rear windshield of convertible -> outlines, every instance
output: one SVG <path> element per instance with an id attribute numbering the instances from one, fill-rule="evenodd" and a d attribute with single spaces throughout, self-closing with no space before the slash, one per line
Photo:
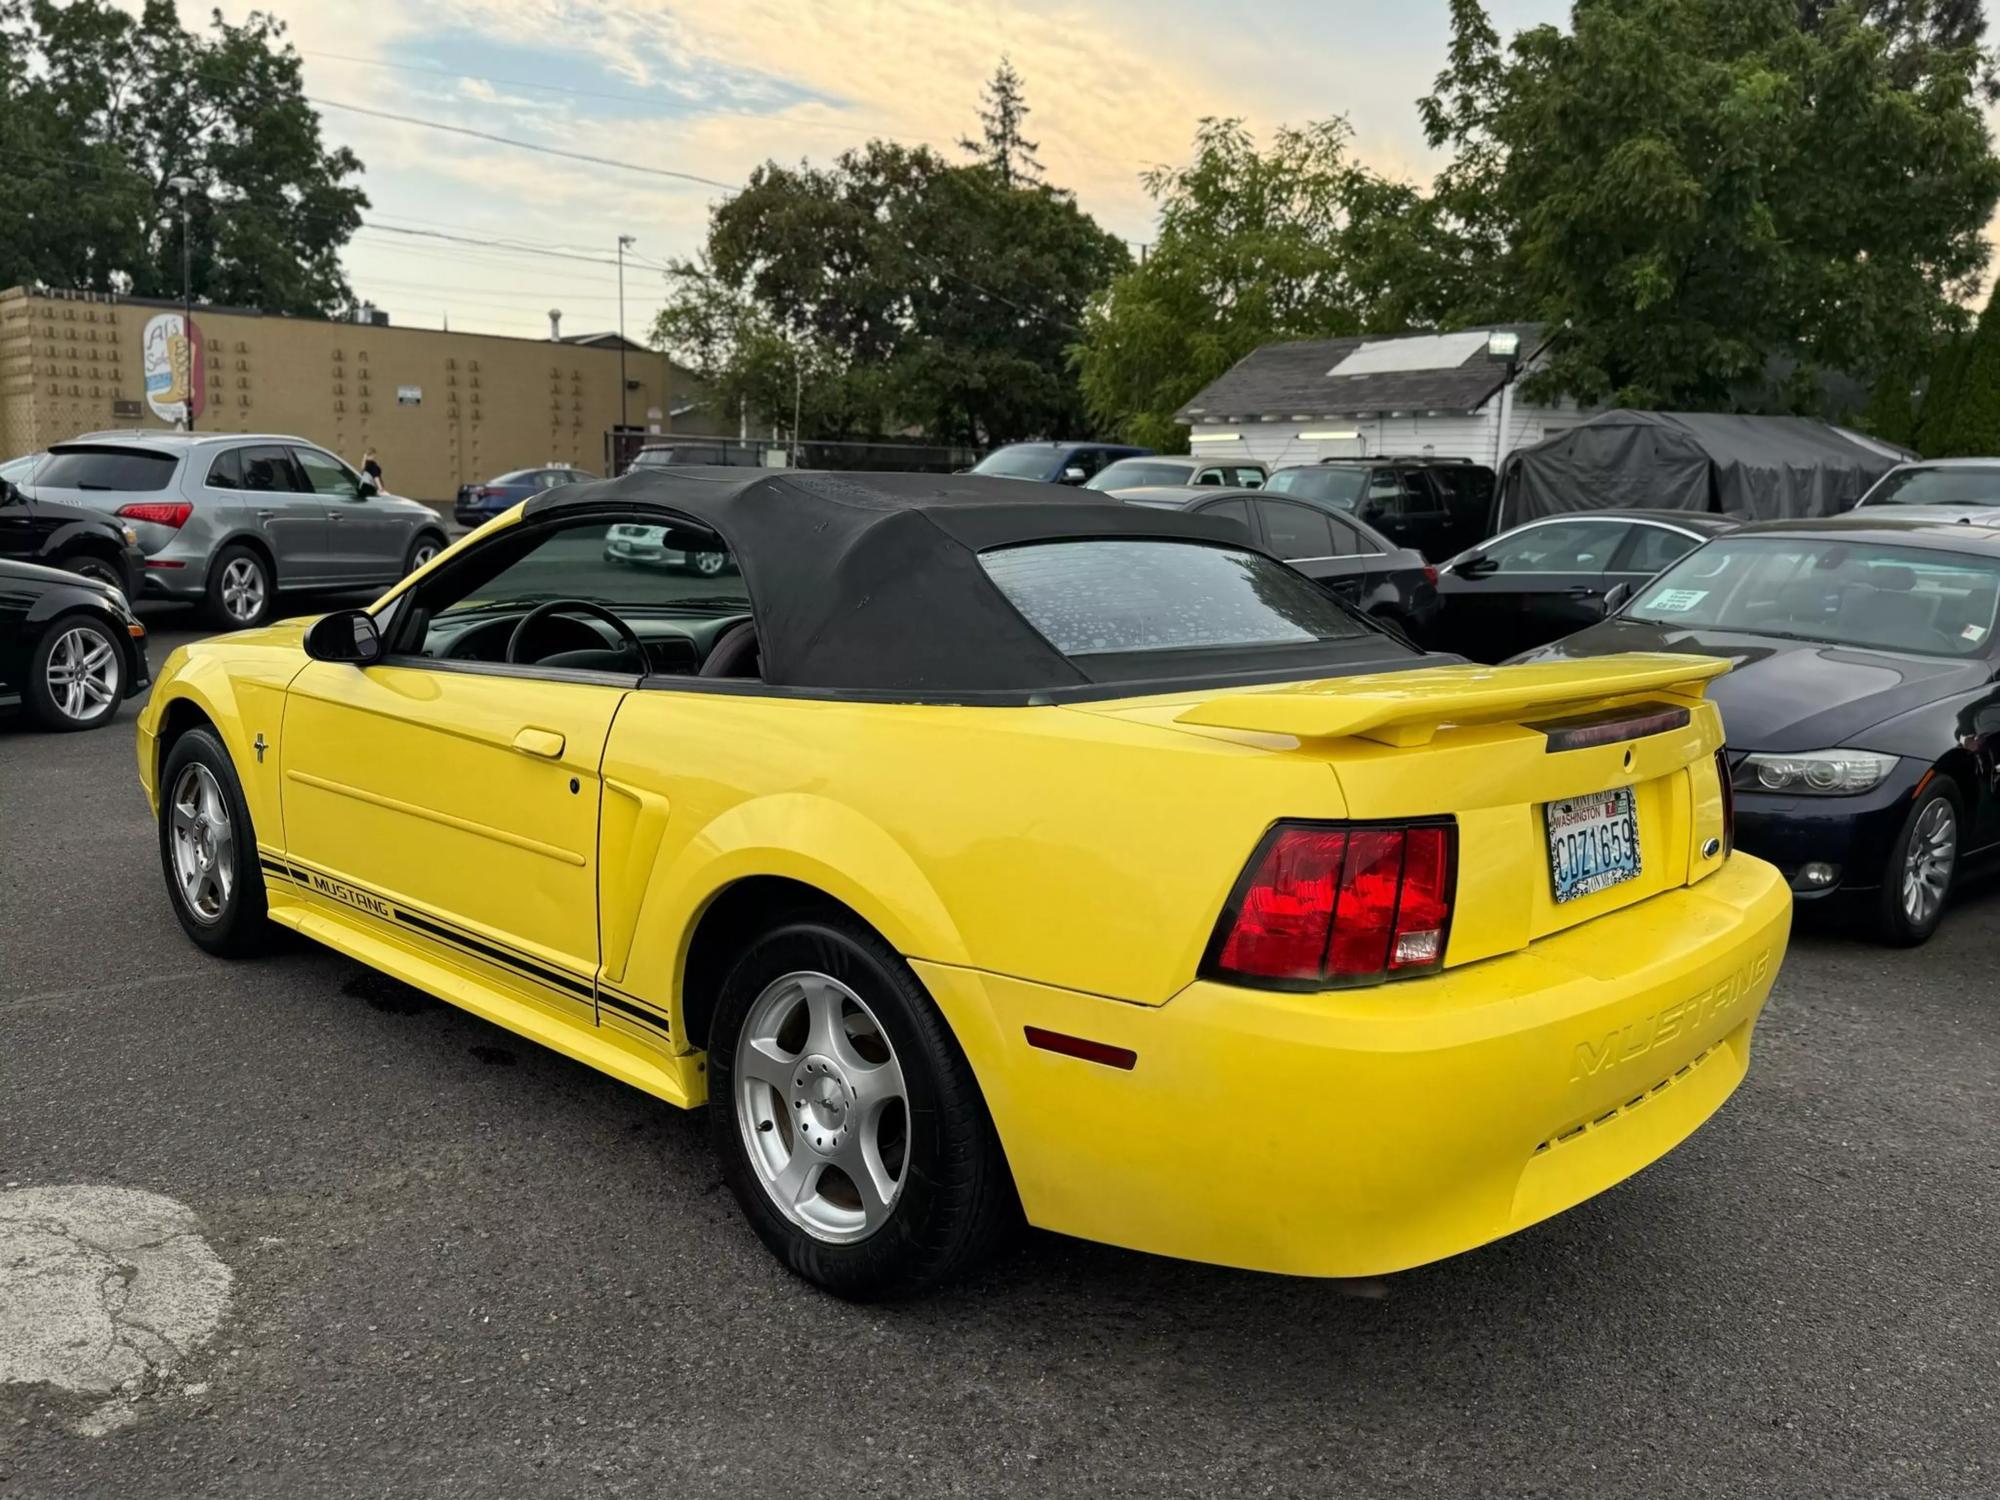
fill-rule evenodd
<path id="1" fill-rule="evenodd" d="M 1261 554 L 1190 541 L 1135 539 L 1127 540 L 1068 540 L 1018 545 L 980 553 L 980 561 L 989 577 L 1026 620 L 1064 656 L 1296 645 L 1367 637 L 1371 633 L 1304 576 Z"/>

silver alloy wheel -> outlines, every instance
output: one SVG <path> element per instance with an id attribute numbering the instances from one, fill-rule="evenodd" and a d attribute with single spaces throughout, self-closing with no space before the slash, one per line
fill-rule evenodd
<path id="1" fill-rule="evenodd" d="M 1924 810 L 1912 832 L 1902 874 L 1904 912 L 1913 925 L 1921 927 L 1929 922 L 1943 903 L 1948 892 L 1955 866 L 1957 837 L 1956 816 L 1950 801 L 1939 796 Z"/>
<path id="2" fill-rule="evenodd" d="M 694 553 L 693 558 L 694 569 L 700 577 L 717 577 L 724 571 L 727 564 L 727 554 L 722 552 L 706 551 Z"/>
<path id="3" fill-rule="evenodd" d="M 825 973 L 798 970 L 773 980 L 750 1007 L 737 1041 L 732 1099 L 746 1151 L 767 1198 L 788 1221 L 819 1241 L 852 1244 L 876 1232 L 891 1216 L 907 1174 L 909 1115 L 904 1079 L 892 1045 L 872 1011 L 853 990 Z"/>
<path id="4" fill-rule="evenodd" d="M 115 643 L 95 629 L 78 625 L 62 633 L 51 650 L 44 675 L 51 699 L 59 712 L 72 721 L 83 722 L 99 715 L 107 704 L 115 704 L 118 698 L 120 664 Z"/>
<path id="5" fill-rule="evenodd" d="M 408 572 L 413 573 L 427 565 L 441 550 L 433 541 L 425 540 L 419 542 L 412 552 Z"/>
<path id="6" fill-rule="evenodd" d="M 219 922 L 226 913 L 235 884 L 233 829 L 219 783 L 208 767 L 196 761 L 186 766 L 178 777 L 169 800 L 170 844 L 176 877 L 187 908 L 203 924 Z"/>
<path id="7" fill-rule="evenodd" d="M 263 610 L 267 590 L 262 571 L 255 561 L 248 557 L 238 557 L 231 560 L 224 568 L 221 580 L 221 594 L 224 608 L 233 619 L 246 622 L 255 620 Z"/>

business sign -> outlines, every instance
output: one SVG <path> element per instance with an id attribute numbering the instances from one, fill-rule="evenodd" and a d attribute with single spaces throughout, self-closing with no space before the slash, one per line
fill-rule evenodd
<path id="1" fill-rule="evenodd" d="M 142 334 L 142 371 L 147 405 L 158 419 L 184 425 L 193 417 L 199 417 L 205 406 L 205 365 L 200 328 L 177 311 L 158 314 L 147 322 Z"/>
<path id="2" fill-rule="evenodd" d="M 397 388 L 397 400 L 399 405 L 413 406 L 421 404 L 423 394 L 421 386 L 409 385 L 402 385 Z"/>

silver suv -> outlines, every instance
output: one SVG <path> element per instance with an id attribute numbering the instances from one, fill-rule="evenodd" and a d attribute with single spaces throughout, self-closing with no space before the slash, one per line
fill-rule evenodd
<path id="1" fill-rule="evenodd" d="M 243 629 L 269 619 L 280 591 L 311 588 L 345 590 L 383 587 L 425 563 L 446 544 L 440 516 L 428 505 L 385 494 L 335 456 L 303 440 L 287 436 L 126 431 L 93 433 L 52 447 L 24 488 L 32 497 L 91 507 L 117 516 L 135 531 L 146 557 L 141 597 L 203 603 L 216 625 Z"/>

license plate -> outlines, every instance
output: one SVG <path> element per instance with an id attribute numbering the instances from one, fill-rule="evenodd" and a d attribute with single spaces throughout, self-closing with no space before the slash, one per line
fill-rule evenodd
<path id="1" fill-rule="evenodd" d="M 1627 787 L 1544 804 L 1554 898 L 1558 905 L 1636 878 L 1641 868 L 1633 791 Z"/>

